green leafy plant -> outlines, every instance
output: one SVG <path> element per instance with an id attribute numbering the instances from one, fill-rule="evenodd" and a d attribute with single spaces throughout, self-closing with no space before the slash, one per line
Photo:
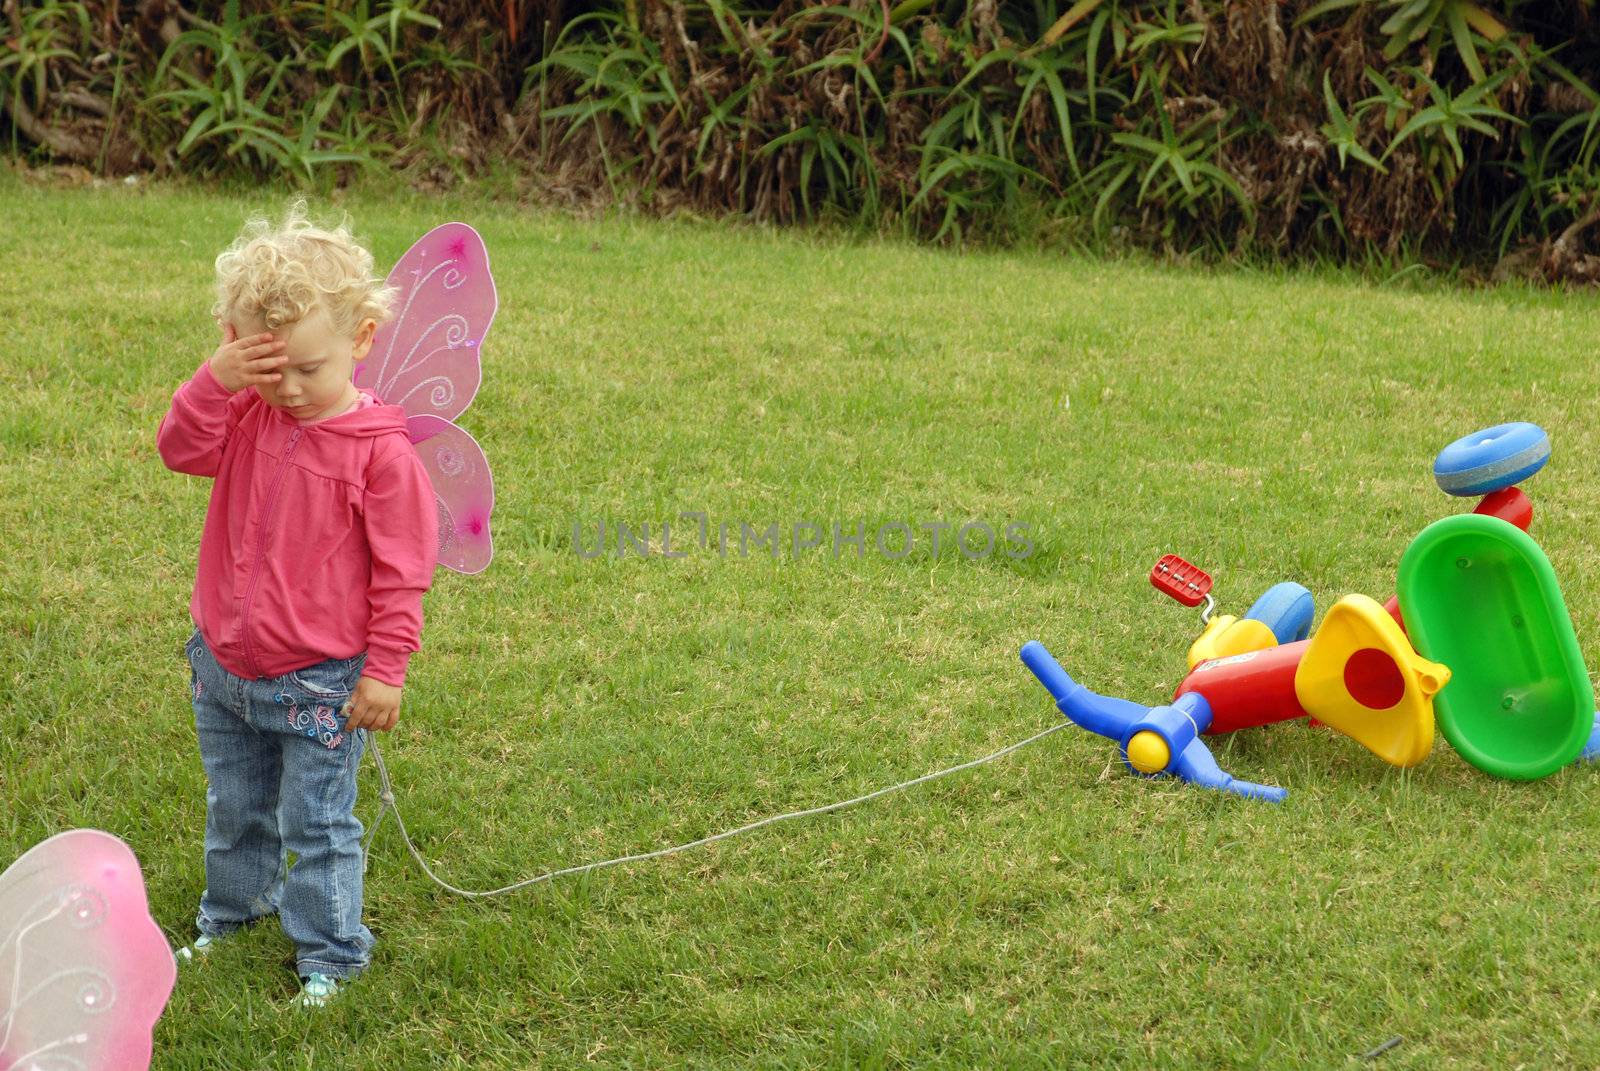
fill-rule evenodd
<path id="1" fill-rule="evenodd" d="M 47 87 L 52 64 L 72 59 L 77 55 L 79 43 L 92 39 L 88 12 L 83 3 L 47 0 L 21 15 L 15 34 L 7 38 L 0 50 L 0 99 L 7 100 L 13 116 L 40 109 L 47 99 Z M 12 136 L 13 152 L 16 148 L 17 132 L 14 125 Z"/>
<path id="2" fill-rule="evenodd" d="M 1457 94 L 1452 94 L 1420 70 L 1413 70 L 1413 74 L 1426 88 L 1432 103 L 1409 118 L 1385 151 L 1385 159 L 1410 138 L 1431 135 L 1442 138 L 1449 147 L 1454 164 L 1453 174 L 1466 166 L 1461 140 L 1463 131 L 1473 131 L 1491 138 L 1499 138 L 1499 132 L 1490 120 L 1520 125 L 1522 121 L 1501 110 L 1494 102 L 1493 92 L 1505 78 L 1504 74 L 1477 83 Z"/>
<path id="3" fill-rule="evenodd" d="M 1345 166 L 1349 157 L 1353 157 L 1359 161 L 1381 172 L 1386 172 L 1385 166 L 1362 145 L 1356 127 L 1356 123 L 1346 115 L 1333 92 L 1329 72 L 1324 72 L 1323 83 L 1324 97 L 1331 120 L 1320 127 L 1321 133 L 1337 151 L 1341 167 Z"/>
<path id="4" fill-rule="evenodd" d="M 1164 111 L 1158 115 L 1159 139 L 1136 133 L 1114 133 L 1111 141 L 1125 151 L 1107 157 L 1104 184 L 1095 206 L 1095 218 L 1099 222 L 1113 199 L 1136 175 L 1139 179 L 1134 202 L 1140 206 L 1153 201 L 1165 208 L 1192 215 L 1201 204 L 1214 203 L 1221 194 L 1230 197 L 1248 218 L 1255 209 L 1234 179 L 1212 161 L 1221 143 L 1202 134 L 1182 137 Z M 1163 232 L 1170 235 L 1178 221 L 1169 216 L 1163 223 Z"/>
<path id="5" fill-rule="evenodd" d="M 372 54 L 382 61 L 396 85 L 399 81 L 399 70 L 394 59 L 400 46 L 399 38 L 403 27 L 415 24 L 440 30 L 440 21 L 423 11 L 424 4 L 412 4 L 404 0 L 395 0 L 389 4 L 388 9 L 375 15 L 371 13 L 369 0 L 357 0 L 356 9 L 349 12 L 330 7 L 329 16 L 344 32 L 344 36 L 329 49 L 324 64 L 330 70 L 336 68 L 347 54 L 353 52 L 359 57 L 361 68 L 370 77 L 373 73 Z"/>
<path id="6" fill-rule="evenodd" d="M 1430 55 L 1438 55 L 1447 36 L 1473 81 L 1482 81 L 1486 76 L 1479 52 L 1479 41 L 1492 46 L 1506 37 L 1507 27 L 1475 0 L 1383 0 L 1382 6 L 1390 13 L 1378 30 L 1389 39 L 1381 51 L 1386 59 L 1395 60 L 1411 47 L 1421 44 Z M 1345 11 L 1366 4 L 1369 0 L 1323 0 L 1302 13 L 1296 21 L 1298 25 L 1309 23 L 1326 14 Z"/>
<path id="7" fill-rule="evenodd" d="M 7 9 L 0 39 L 0 103 L 14 151 L 126 169 L 136 159 L 200 175 L 332 181 L 385 161 L 431 183 L 502 167 L 554 176 L 563 191 L 597 190 L 648 209 L 743 213 L 767 221 L 828 219 L 943 241 L 1004 240 L 1036 232 L 1235 255 L 1247 246 L 1289 257 L 1486 256 L 1558 240 L 1581 245 L 1594 200 L 1592 113 L 1600 104 L 1600 29 L 1569 7 L 1477 0 L 1303 0 L 1243 6 L 1223 0 L 874 0 L 809 4 L 794 0 L 602 0 L 576 9 L 525 0 L 234 0 L 170 8 L 167 22 L 129 20 L 106 0 L 37 0 Z"/>
<path id="8" fill-rule="evenodd" d="M 319 167 L 341 163 L 372 166 L 375 152 L 366 146 L 372 127 L 348 117 L 344 127 L 330 131 L 325 126 L 340 97 L 340 86 L 329 86 L 299 109 L 281 106 L 287 96 L 285 81 L 292 62 L 286 55 L 273 60 L 253 44 L 253 35 L 263 26 L 265 15 L 244 16 L 237 2 L 225 4 L 220 22 L 196 19 L 197 25 L 177 36 L 166 49 L 155 71 L 155 84 L 177 83 L 176 87 L 150 94 L 146 105 L 184 128 L 172 150 L 180 160 L 196 160 L 205 170 L 220 172 L 236 161 L 257 173 L 286 173 L 310 180 Z"/>

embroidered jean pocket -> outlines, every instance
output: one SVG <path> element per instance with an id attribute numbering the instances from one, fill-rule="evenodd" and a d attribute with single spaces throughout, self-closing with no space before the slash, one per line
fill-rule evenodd
<path id="1" fill-rule="evenodd" d="M 352 693 L 363 661 L 361 655 L 351 659 L 326 661 L 292 671 L 286 675 L 289 683 L 313 699 L 343 700 Z"/>
<path id="2" fill-rule="evenodd" d="M 287 708 L 285 714 L 288 729 L 294 733 L 305 736 L 331 750 L 338 748 L 346 740 L 346 735 L 342 730 L 344 715 L 342 711 L 324 703 L 291 701 L 285 704 Z M 279 702 L 284 703 L 286 696 L 280 695 Z"/>
<path id="3" fill-rule="evenodd" d="M 351 659 L 325 661 L 285 674 L 275 699 L 284 708 L 287 727 L 291 732 L 305 736 L 331 750 L 339 747 L 347 739 L 343 729 L 345 714 L 342 707 L 352 693 L 364 660 L 361 655 Z"/>

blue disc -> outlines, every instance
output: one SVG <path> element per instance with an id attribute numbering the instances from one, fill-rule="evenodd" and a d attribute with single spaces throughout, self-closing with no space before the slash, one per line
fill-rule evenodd
<path id="1" fill-rule="evenodd" d="M 1476 497 L 1516 485 L 1539 471 L 1549 459 L 1551 449 L 1548 435 L 1538 425 L 1526 422 L 1510 422 L 1470 434 L 1452 443 L 1440 452 L 1434 464 L 1434 476 L 1440 488 L 1449 494 L 1464 497 Z"/>
<path id="2" fill-rule="evenodd" d="M 1247 611 L 1243 617 L 1265 623 L 1280 645 L 1308 638 L 1314 614 L 1314 601 L 1310 592 L 1302 585 L 1292 582 L 1282 582 L 1267 590 Z"/>

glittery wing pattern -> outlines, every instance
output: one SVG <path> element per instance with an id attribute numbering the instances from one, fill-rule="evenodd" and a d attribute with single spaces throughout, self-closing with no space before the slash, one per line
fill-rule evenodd
<path id="1" fill-rule="evenodd" d="M 175 980 L 175 964 L 170 947 L 149 913 L 142 874 L 134 854 L 123 841 L 102 831 L 81 829 L 55 835 L 30 849 L 0 876 L 0 1071 L 140 1071 L 150 1065 L 152 1027 L 164 1009 Z"/>
<path id="2" fill-rule="evenodd" d="M 434 488 L 438 510 L 439 563 L 459 572 L 473 574 L 486 568 L 493 553 L 488 521 L 493 507 L 493 484 L 484 452 L 471 435 L 451 421 L 421 414 L 407 418 L 407 430 Z"/>
<path id="3" fill-rule="evenodd" d="M 367 359 L 354 370 L 355 384 L 372 390 L 383 403 L 400 405 L 407 414 L 408 433 L 432 480 L 439 514 L 439 564 L 466 574 L 485 569 L 493 553 L 488 519 L 493 505 L 493 482 L 484 453 L 472 436 L 453 422 L 469 405 L 481 382 L 481 345 L 497 309 L 497 295 L 483 240 L 471 226 L 449 222 L 431 230 L 411 246 L 389 274 L 387 282 L 399 291 L 395 318 L 379 330 Z"/>

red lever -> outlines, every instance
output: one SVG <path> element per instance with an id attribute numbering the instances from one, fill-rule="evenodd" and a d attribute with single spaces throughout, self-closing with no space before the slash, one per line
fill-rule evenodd
<path id="1" fill-rule="evenodd" d="M 1212 577 L 1175 554 L 1167 554 L 1156 563 L 1150 575 L 1152 585 L 1185 606 L 1194 607 L 1204 601 L 1212 586 Z"/>

